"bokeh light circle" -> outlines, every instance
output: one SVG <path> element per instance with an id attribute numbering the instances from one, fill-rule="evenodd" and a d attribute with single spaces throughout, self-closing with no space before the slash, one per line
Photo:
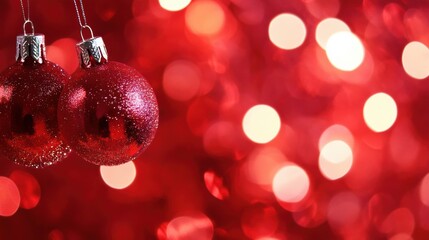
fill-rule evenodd
<path id="1" fill-rule="evenodd" d="M 327 179 L 334 180 L 341 178 L 347 174 L 350 170 L 352 166 L 353 162 L 353 154 L 352 150 L 348 144 L 343 141 L 339 140 L 335 140 L 326 144 L 322 149 L 320 153 L 319 160 L 319 168 L 321 172 Z"/>
<path id="2" fill-rule="evenodd" d="M 361 213 L 361 205 L 360 200 L 354 193 L 350 192 L 341 192 L 332 197 L 328 204 L 327 213 L 327 219 L 330 225 L 335 228 L 341 228 L 345 226 L 349 226 L 353 224 L 358 220 Z"/>
<path id="3" fill-rule="evenodd" d="M 365 54 L 365 50 L 363 45 L 359 38 L 355 35 L 349 31 L 342 31 L 332 34 L 329 38 L 326 44 L 326 52 L 328 59 L 332 65 L 336 68 L 340 70 L 347 71 L 352 71 L 359 67 L 362 63 L 364 59 Z"/>
<path id="4" fill-rule="evenodd" d="M 279 132 L 281 127 L 281 121 L 279 116 L 276 110 L 270 106 L 261 104 L 254 106 L 247 111 L 243 119 L 242 123 L 242 127 L 244 132 L 248 138 L 254 142 L 259 143 L 265 143 L 269 142 L 275 138 Z"/>
<path id="5" fill-rule="evenodd" d="M 305 198 L 309 190 L 310 185 L 310 181 L 308 176 L 305 170 L 298 166 L 294 165 L 288 165 L 283 167 L 278 171 L 274 177 L 273 182 L 273 192 L 277 199 L 283 202 L 291 203 L 295 203 L 299 202 Z"/>
<path id="6" fill-rule="evenodd" d="M 201 0 L 192 3 L 188 7 L 186 11 L 185 18 L 186 25 L 189 30 L 193 33 L 197 35 L 204 36 L 211 36 L 215 35 L 221 31 L 225 23 L 225 13 L 222 7 L 216 1 L 208 0 Z"/>
<path id="7" fill-rule="evenodd" d="M 334 34 L 338 32 L 349 31 L 351 31 L 349 27 L 346 23 L 339 19 L 335 18 L 327 18 L 318 23 L 318 24 L 316 28 L 316 40 L 318 44 L 321 48 L 325 49 L 327 43 L 329 38 Z"/>
<path id="8" fill-rule="evenodd" d="M 274 45 L 282 49 L 289 50 L 294 49 L 302 45 L 306 37 L 307 33 L 306 27 L 304 23 L 300 18 L 295 15 L 287 13 L 283 13 L 278 15 L 272 19 L 269 25 L 268 34 L 269 32 L 269 38 Z"/>
<path id="9" fill-rule="evenodd" d="M 159 3 L 162 8 L 169 11 L 179 11 L 185 8 L 190 4 L 191 0 L 159 0 Z"/>
<path id="10" fill-rule="evenodd" d="M 0 216 L 3 216 L 8 217 L 14 215 L 18 209 L 20 204 L 20 195 L 19 190 L 16 184 L 10 179 L 6 177 L 0 176 Z"/>
<path id="11" fill-rule="evenodd" d="M 423 204 L 429 207 L 429 173 L 424 176 L 424 177 L 421 181 L 419 191 L 420 199 Z"/>
<path id="12" fill-rule="evenodd" d="M 418 79 L 426 79 L 429 75 L 429 48 L 421 42 L 414 41 L 407 44 L 404 49 L 402 55 L 402 64 L 404 69 L 407 74 L 413 78 Z"/>
<path id="13" fill-rule="evenodd" d="M 346 127 L 342 125 L 338 124 L 334 124 L 327 128 L 322 134 L 319 139 L 319 143 L 318 145 L 320 150 L 328 143 L 334 140 L 341 140 L 348 144 L 351 148 L 354 144 L 354 137 L 350 130 Z"/>
<path id="14" fill-rule="evenodd" d="M 196 65 L 191 62 L 184 60 L 176 60 L 178 61 L 171 62 L 166 68 L 164 72 L 163 79 L 163 88 L 166 94 L 171 98 L 175 100 L 182 101 L 186 101 L 190 99 L 195 96 L 198 92 L 200 87 L 201 75 L 200 71 Z"/>
<path id="15" fill-rule="evenodd" d="M 136 175 L 136 168 L 134 162 L 130 161 L 130 162 L 115 166 L 100 166 L 100 170 L 101 176 L 104 182 L 110 187 L 116 189 L 122 189 L 126 188 L 130 185 L 132 184 L 135 179 Z"/>
<path id="16" fill-rule="evenodd" d="M 395 123 L 397 116 L 397 106 L 394 99 L 389 95 L 385 93 L 381 92 L 373 95 L 366 101 L 364 106 L 363 113 L 364 119 L 366 124 L 369 128 L 375 132 L 383 132 L 387 130 Z"/>
<path id="17" fill-rule="evenodd" d="M 20 170 L 16 170 L 11 173 L 10 178 L 13 182 L 14 181 L 19 190 L 21 199 L 20 203 L 20 207 L 26 209 L 31 209 L 37 206 L 40 200 L 41 196 L 41 189 L 39 184 L 36 178 L 32 174 Z"/>

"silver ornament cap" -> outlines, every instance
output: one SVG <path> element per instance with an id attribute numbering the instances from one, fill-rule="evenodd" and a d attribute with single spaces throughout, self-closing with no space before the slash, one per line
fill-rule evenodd
<path id="1" fill-rule="evenodd" d="M 108 62 L 108 56 L 106 47 L 102 38 L 103 37 L 92 37 L 92 38 L 84 40 L 76 45 L 77 52 L 79 57 L 80 64 L 82 68 L 88 68 Z"/>
<path id="2" fill-rule="evenodd" d="M 36 62 L 40 64 L 43 63 L 46 57 L 45 38 L 44 34 L 25 34 L 17 36 L 16 41 L 16 61 L 24 62 L 28 59 L 32 59 L 35 63 Z"/>

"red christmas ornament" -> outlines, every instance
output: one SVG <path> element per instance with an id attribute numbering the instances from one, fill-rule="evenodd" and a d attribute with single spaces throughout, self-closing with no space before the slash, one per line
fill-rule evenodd
<path id="1" fill-rule="evenodd" d="M 116 62 L 107 62 L 107 50 L 101 37 L 95 37 L 77 44 L 78 52 L 80 56 L 81 66 L 72 76 L 70 83 L 65 86 L 60 99 L 58 115 L 60 127 L 64 138 L 74 151 L 84 159 L 97 165 L 118 165 L 133 160 L 146 149 L 153 139 L 158 126 L 158 107 L 155 95 L 151 87 L 138 71 L 126 65 Z"/>
<path id="2" fill-rule="evenodd" d="M 70 151 L 69 147 L 63 143 L 59 136 L 57 117 L 57 106 L 60 94 L 65 83 L 70 77 L 64 70 L 57 65 L 45 59 L 45 48 L 44 35 L 22 35 L 17 37 L 17 46 L 16 63 L 5 70 L 0 76 L 0 153 L 18 164 L 30 167 L 39 168 L 54 164 L 67 156 Z"/>

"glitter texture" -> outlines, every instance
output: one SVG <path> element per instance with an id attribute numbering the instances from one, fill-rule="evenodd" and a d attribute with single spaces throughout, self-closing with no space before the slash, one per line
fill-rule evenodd
<path id="1" fill-rule="evenodd" d="M 88 161 L 97 165 L 118 165 L 134 159 L 147 148 L 153 139 L 158 126 L 158 107 L 155 95 L 151 87 L 139 72 L 123 64 L 115 62 L 109 62 L 104 64 L 85 69 L 79 69 L 72 76 L 72 80 L 65 87 L 60 99 L 58 117 L 64 138 L 75 152 Z"/>
<path id="2" fill-rule="evenodd" d="M 24 63 L 18 62 L 9 67 L 1 74 L 0 87 L 0 153 L 16 163 L 28 167 L 39 168 L 51 165 L 65 158 L 70 151 L 69 147 L 65 145 L 59 137 L 58 131 L 57 112 L 57 105 L 60 94 L 65 83 L 70 77 L 64 70 L 57 65 L 46 60 L 41 64 L 30 61 Z"/>

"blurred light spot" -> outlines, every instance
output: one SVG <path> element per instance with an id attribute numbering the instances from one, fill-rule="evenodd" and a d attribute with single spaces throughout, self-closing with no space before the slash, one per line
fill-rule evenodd
<path id="1" fill-rule="evenodd" d="M 255 203 L 245 209 L 241 217 L 241 227 L 244 233 L 247 237 L 251 239 L 255 239 L 267 236 L 274 234 L 278 226 L 279 221 L 277 212 L 274 208 L 263 203 Z"/>
<path id="2" fill-rule="evenodd" d="M 186 25 L 191 32 L 197 35 L 207 36 L 211 36 L 215 35 L 221 31 L 225 23 L 225 15 L 224 11 L 220 5 L 216 2 L 211 0 L 201 0 L 193 3 L 187 8 L 185 16 Z"/>
<path id="3" fill-rule="evenodd" d="M 186 101 L 194 97 L 198 93 L 200 85 L 201 77 L 200 71 L 196 65 L 191 62 L 184 60 L 178 60 L 169 64 L 166 68 L 164 72 L 163 79 L 163 87 L 166 94 L 171 98 L 180 101 Z"/>
<path id="4" fill-rule="evenodd" d="M 395 102 L 393 98 L 389 95 L 385 93 L 381 92 L 375 94 L 368 98 L 364 105 L 363 114 L 365 122 L 368 127 L 375 132 L 383 132 L 389 129 L 393 125 L 396 120 L 397 116 L 397 107 Z"/>
<path id="5" fill-rule="evenodd" d="M 121 165 L 113 166 L 100 166 L 100 170 L 101 176 L 104 182 L 110 187 L 116 189 L 123 189 L 128 187 L 135 180 L 136 174 L 136 169 L 135 164 L 131 161 Z"/>
<path id="6" fill-rule="evenodd" d="M 335 124 L 329 127 L 324 131 L 319 139 L 319 143 L 318 145 L 320 150 L 328 143 L 334 140 L 341 140 L 348 144 L 349 146 L 353 146 L 354 144 L 354 139 L 353 135 L 348 128 L 342 125 L 338 124 Z"/>
<path id="7" fill-rule="evenodd" d="M 338 32 L 349 31 L 350 31 L 350 29 L 347 24 L 339 19 L 335 18 L 328 18 L 323 20 L 317 25 L 316 30 L 316 40 L 318 44 L 321 48 L 325 49 L 327 43 L 329 38 L 334 34 Z"/>
<path id="8" fill-rule="evenodd" d="M 6 217 L 14 215 L 18 209 L 20 204 L 20 195 L 19 190 L 16 184 L 10 179 L 6 177 L 0 176 L 0 216 L 4 216 Z"/>
<path id="9" fill-rule="evenodd" d="M 341 228 L 345 226 L 349 226 L 353 224 L 358 220 L 361 210 L 360 200 L 358 199 L 356 195 L 350 192 L 343 192 L 335 195 L 330 201 L 328 205 L 327 213 L 327 217 L 329 224 L 333 227 L 337 228 Z"/>
<path id="10" fill-rule="evenodd" d="M 294 49 L 302 45 L 306 37 L 306 26 L 300 18 L 295 15 L 291 14 L 285 13 L 278 15 L 272 19 L 269 25 L 269 37 L 272 43 L 278 47 L 282 49 L 289 50 Z"/>
<path id="11" fill-rule="evenodd" d="M 10 179 L 14 181 L 18 188 L 20 193 L 21 199 L 20 206 L 25 209 L 31 209 L 35 207 L 36 207 L 40 200 L 41 195 L 41 191 L 40 186 L 37 180 L 30 174 L 26 172 L 18 170 L 15 171 L 10 174 Z"/>
<path id="12" fill-rule="evenodd" d="M 259 185 L 268 191 L 272 191 L 272 181 L 274 177 L 278 170 L 286 164 L 287 160 L 283 153 L 277 148 L 273 147 L 264 147 L 255 150 L 250 154 L 246 162 L 243 167 L 249 180 Z"/>
<path id="13" fill-rule="evenodd" d="M 214 232 L 214 227 L 212 221 L 206 216 L 201 214 L 197 216 L 186 216 L 178 217 L 170 221 L 167 226 L 166 234 L 168 240 L 185 240 L 189 239 L 202 240 L 211 240 L 213 236 Z"/>
<path id="14" fill-rule="evenodd" d="M 334 180 L 341 178 L 347 174 L 350 170 L 352 166 L 353 162 L 353 154 L 352 150 L 348 144 L 343 141 L 339 140 L 335 140 L 326 144 L 322 149 L 320 153 L 319 160 L 319 168 L 322 173 L 327 179 Z"/>
<path id="15" fill-rule="evenodd" d="M 171 11 L 179 11 L 185 8 L 190 4 L 191 0 L 159 0 L 159 2 L 160 6 L 166 10 Z"/>
<path id="16" fill-rule="evenodd" d="M 220 200 L 223 200 L 229 197 L 229 193 L 228 189 L 224 186 L 222 178 L 216 175 L 215 172 L 211 171 L 206 171 L 204 174 L 204 179 L 207 190 L 211 193 L 211 195 Z"/>
<path id="17" fill-rule="evenodd" d="M 352 33 L 348 31 L 343 31 L 332 34 L 328 40 L 326 44 L 326 50 L 327 56 L 331 64 L 335 67 L 340 70 L 347 71 L 352 71 L 359 67 L 362 63 L 364 59 L 365 54 L 365 50 L 360 40 L 357 36 Z"/>
<path id="18" fill-rule="evenodd" d="M 418 79 L 426 79 L 429 75 L 429 50 L 427 46 L 420 42 L 415 41 L 407 44 L 404 49 L 402 55 L 402 64 L 404 69 L 407 74 L 413 78 Z"/>
<path id="19" fill-rule="evenodd" d="M 415 134 L 412 124 L 406 121 L 399 122 L 392 131 L 389 141 L 389 155 L 392 162 L 396 168 L 397 172 L 407 172 L 414 171 L 420 162 L 418 157 L 421 149 L 421 143 Z M 406 151 L 403 150 L 406 149 Z"/>
<path id="20" fill-rule="evenodd" d="M 60 66 L 67 72 L 70 74 L 74 72 L 79 66 L 78 58 L 74 57 L 69 57 L 75 54 L 76 40 L 69 38 L 63 38 L 58 40 L 57 40 L 47 47 L 46 51 L 48 60 L 52 61 Z"/>
<path id="21" fill-rule="evenodd" d="M 298 166 L 294 165 L 288 165 L 280 169 L 276 174 L 273 180 L 273 192 L 277 199 L 284 202 L 290 203 L 294 203 L 299 202 L 304 199 L 307 194 L 309 190 L 310 185 L 310 181 L 308 176 L 305 170 Z"/>
<path id="22" fill-rule="evenodd" d="M 402 233 L 405 234 L 412 234 L 414 230 L 415 226 L 415 220 L 413 215 L 411 211 L 407 208 L 398 208 L 391 212 L 386 218 L 383 222 L 381 227 L 381 231 L 389 235 L 393 235 Z"/>
<path id="23" fill-rule="evenodd" d="M 420 192 L 419 190 L 420 195 L 420 199 L 423 204 L 427 206 L 429 206 L 429 173 L 425 175 L 425 176 L 422 180 L 420 184 Z"/>
<path id="24" fill-rule="evenodd" d="M 243 130 L 247 137 L 252 141 L 258 143 L 265 143 L 269 142 L 275 138 L 279 132 L 281 125 L 281 121 L 279 116 L 276 110 L 271 107 L 267 105 L 255 105 L 247 111 L 243 119 L 242 124 Z"/>

